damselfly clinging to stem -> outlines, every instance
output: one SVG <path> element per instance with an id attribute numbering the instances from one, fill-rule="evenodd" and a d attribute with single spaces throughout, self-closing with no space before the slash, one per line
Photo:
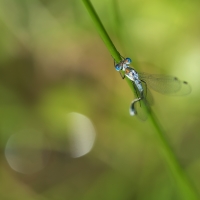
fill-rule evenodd
<path id="1" fill-rule="evenodd" d="M 122 60 L 121 62 L 116 64 L 116 61 L 115 64 L 115 69 L 120 72 L 120 74 L 123 79 L 126 77 L 131 80 L 135 91 L 137 96 L 137 98 L 132 101 L 130 108 L 130 115 L 137 115 L 139 114 L 137 108 L 136 110 L 136 106 L 139 102 L 140 108 L 141 106 L 141 101 L 144 101 L 145 104 L 148 105 L 147 96 L 149 92 L 148 88 L 150 88 L 160 93 L 168 95 L 185 95 L 190 93 L 191 89 L 189 85 L 186 81 L 182 81 L 177 78 L 172 76 L 162 75 L 143 73 L 138 73 L 136 70 L 129 66 L 131 62 L 131 58 L 123 58 L 122 56 Z M 124 71 L 125 73 L 124 75 L 119 71 Z"/>

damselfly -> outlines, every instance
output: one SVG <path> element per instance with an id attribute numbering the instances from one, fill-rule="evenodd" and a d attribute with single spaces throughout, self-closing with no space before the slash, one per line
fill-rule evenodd
<path id="1" fill-rule="evenodd" d="M 115 69 L 120 72 L 120 74 L 123 79 L 126 77 L 132 81 L 133 85 L 134 88 L 136 92 L 137 98 L 132 101 L 130 108 L 130 115 L 138 115 L 139 113 L 137 108 L 136 107 L 136 103 L 139 102 L 141 108 L 141 104 L 140 101 L 144 100 L 145 104 L 149 104 L 152 102 L 149 102 L 147 97 L 150 96 L 150 100 L 152 98 L 150 93 L 148 89 L 150 88 L 156 91 L 157 92 L 168 95 L 185 95 L 190 93 L 191 89 L 189 85 L 186 81 L 182 81 L 177 78 L 172 76 L 162 75 L 143 73 L 138 73 L 136 70 L 129 66 L 131 62 L 131 58 L 124 58 L 121 62 L 117 64 L 115 62 Z M 125 73 L 123 76 L 121 72 L 119 71 L 124 71 Z"/>

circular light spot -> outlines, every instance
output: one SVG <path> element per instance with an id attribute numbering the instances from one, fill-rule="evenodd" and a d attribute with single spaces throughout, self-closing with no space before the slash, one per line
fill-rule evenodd
<path id="1" fill-rule="evenodd" d="M 31 174 L 36 172 L 44 168 L 46 165 L 49 159 L 50 155 L 50 146 L 47 140 L 43 134 L 37 131 L 32 130 L 28 130 L 26 131 L 22 131 L 18 133 L 14 134 L 8 139 L 5 149 L 5 156 L 7 160 L 8 163 L 12 169 L 18 172 L 25 174 Z"/>
<path id="2" fill-rule="evenodd" d="M 68 114 L 69 129 L 70 133 L 69 136 L 70 146 L 70 150 L 71 156 L 75 158 L 80 157 L 90 152 L 94 144 L 95 139 L 96 135 L 94 127 L 90 119 L 83 115 L 78 113 L 73 112 L 73 113 Z"/>

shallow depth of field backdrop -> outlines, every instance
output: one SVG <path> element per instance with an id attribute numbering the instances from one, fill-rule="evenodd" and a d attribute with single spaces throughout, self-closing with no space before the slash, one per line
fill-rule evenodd
<path id="1" fill-rule="evenodd" d="M 129 115 L 129 106 L 134 97 L 129 86 L 114 69 L 113 60 L 101 39 L 82 1 L 66 0 L 0 0 L 0 143 L 1 147 L 0 162 L 0 200 L 88 200 L 100 199 L 113 200 L 162 200 L 176 200 L 180 199 L 179 191 L 160 151 L 154 129 L 148 121 L 143 122 Z M 200 193 L 200 91 L 200 2 L 193 0 L 149 0 L 97 1 L 92 2 L 114 43 L 122 55 L 131 57 L 138 71 L 174 75 L 189 82 L 192 88 L 191 94 L 183 97 L 171 97 L 152 92 L 154 99 L 154 104 L 153 108 L 163 127 L 166 135 L 183 168 L 196 188 Z"/>

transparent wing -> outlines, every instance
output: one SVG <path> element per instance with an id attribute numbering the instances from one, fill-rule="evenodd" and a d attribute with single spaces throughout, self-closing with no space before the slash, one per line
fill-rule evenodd
<path id="1" fill-rule="evenodd" d="M 189 84 L 185 81 L 182 81 L 177 78 L 172 76 L 162 75 L 153 74 L 143 73 L 139 73 L 139 78 L 147 83 L 147 87 L 149 87 L 158 92 L 163 94 L 172 95 L 185 95 L 190 93 L 191 92 L 191 88 Z"/>
<path id="2" fill-rule="evenodd" d="M 143 88 L 144 92 L 143 93 L 145 101 L 148 105 L 152 106 L 154 103 L 154 99 L 152 94 L 148 87 L 148 85 L 144 83 L 142 83 Z"/>

